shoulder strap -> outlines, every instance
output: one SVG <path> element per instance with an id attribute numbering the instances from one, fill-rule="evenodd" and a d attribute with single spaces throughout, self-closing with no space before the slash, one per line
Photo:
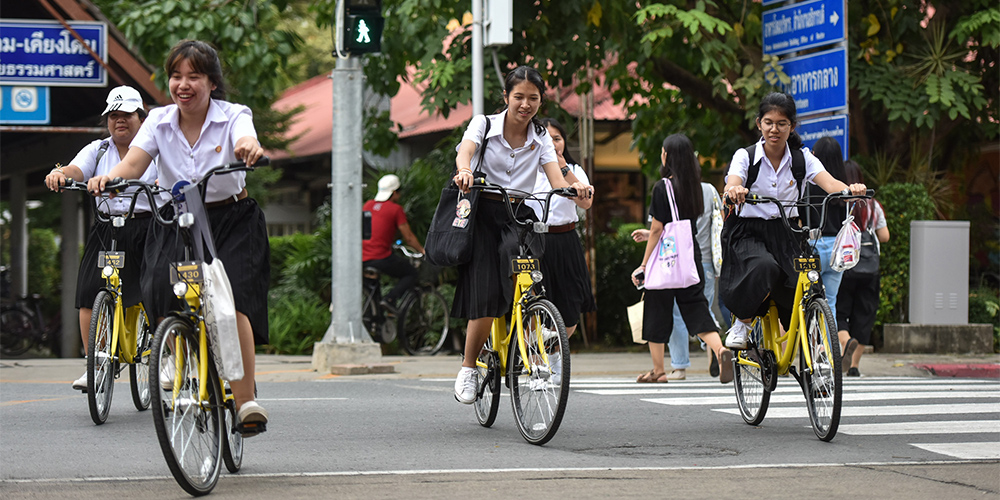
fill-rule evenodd
<path id="1" fill-rule="evenodd" d="M 672 222 L 676 222 L 680 220 L 676 203 L 674 196 L 674 192 L 671 181 L 667 178 L 663 178 L 664 183 L 669 205 L 671 210 Z"/>
<path id="2" fill-rule="evenodd" d="M 747 178 L 744 187 L 749 190 L 758 176 L 760 168 L 761 160 L 757 158 L 755 161 L 756 143 L 745 148 L 749 157 L 749 162 Z"/>
<path id="3" fill-rule="evenodd" d="M 105 139 L 100 145 L 96 157 L 95 165 L 99 163 L 109 147 L 111 141 Z"/>
<path id="4" fill-rule="evenodd" d="M 488 116 L 484 116 L 486 121 L 482 144 L 480 145 L 478 157 L 478 162 L 475 170 L 477 173 L 481 172 L 484 161 L 484 157 L 488 139 L 488 134 L 491 128 L 491 121 Z"/>

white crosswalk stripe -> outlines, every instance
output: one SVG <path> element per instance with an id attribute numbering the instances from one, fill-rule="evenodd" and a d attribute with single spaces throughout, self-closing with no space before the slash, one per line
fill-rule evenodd
<path id="1" fill-rule="evenodd" d="M 993 380 L 942 378 L 934 379 L 891 377 L 867 377 L 863 379 L 845 379 L 841 422 L 838 433 L 851 436 L 914 436 L 911 446 L 934 453 L 966 460 L 1000 460 L 1000 382 Z M 667 384 L 638 384 L 630 380 L 614 379 L 591 379 L 575 380 L 572 385 L 573 392 L 609 397 L 636 397 L 645 402 L 674 406 L 700 406 L 739 418 L 733 384 L 722 386 L 715 380 L 696 378 Z M 765 419 L 799 419 L 809 426 L 804 397 L 795 380 L 782 378 L 771 396 Z M 932 442 L 958 435 L 966 436 L 967 442 Z"/>

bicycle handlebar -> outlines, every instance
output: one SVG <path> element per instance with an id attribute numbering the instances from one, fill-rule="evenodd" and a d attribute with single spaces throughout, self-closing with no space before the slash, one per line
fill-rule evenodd
<path id="1" fill-rule="evenodd" d="M 777 206 L 781 219 L 789 230 L 797 234 L 807 233 L 813 229 L 807 226 L 796 229 L 789 221 L 785 210 L 785 206 L 784 202 L 772 197 L 761 196 L 753 193 L 746 194 L 746 202 L 751 204 L 772 203 Z M 837 199 L 869 199 L 873 197 L 875 193 L 873 189 L 867 189 L 865 195 L 853 195 L 848 188 L 842 191 L 827 194 L 822 203 L 821 217 L 819 223 L 815 228 L 821 228 L 825 226 L 828 205 L 830 201 Z M 796 202 L 788 206 L 799 208 L 807 208 L 815 204 Z M 733 204 L 731 200 L 727 197 L 727 203 Z"/>
<path id="2" fill-rule="evenodd" d="M 417 252 L 411 251 L 407 246 L 403 245 L 401 240 L 397 240 L 393 246 L 394 248 L 398 248 L 406 257 L 414 259 L 423 259 L 424 255 L 425 254 Z"/>
<path id="3" fill-rule="evenodd" d="M 568 187 L 562 188 L 555 188 L 546 193 L 542 209 L 542 224 L 546 223 L 548 218 L 550 202 L 553 195 L 558 195 L 566 197 L 576 197 L 578 194 L 575 188 Z M 508 191 L 505 187 L 491 183 L 484 178 L 478 177 L 474 179 L 471 189 L 490 190 L 497 191 L 505 199 L 509 199 Z M 534 225 L 534 221 L 517 219 L 513 209 L 510 203 L 504 203 L 509 216 L 516 224 L 526 227 Z M 530 194 L 524 199 L 533 199 L 537 201 L 542 201 L 532 194 Z"/>
<path id="4" fill-rule="evenodd" d="M 144 193 L 142 188 L 146 184 L 137 180 L 125 180 L 119 177 L 114 179 L 106 187 L 105 192 L 119 193 L 130 187 L 140 187 L 139 191 L 135 191 L 127 211 L 123 216 L 130 219 L 133 215 L 139 194 L 146 194 L 150 202 L 151 209 L 155 206 L 152 195 L 148 193 Z M 67 178 L 65 186 L 61 186 L 61 190 L 88 192 L 87 183 L 77 181 L 71 178 Z M 106 215 L 95 207 L 94 210 L 96 219 L 103 223 L 107 223 L 111 222 L 113 216 L 109 214 Z M 154 185 L 155 192 L 166 191 Z"/>

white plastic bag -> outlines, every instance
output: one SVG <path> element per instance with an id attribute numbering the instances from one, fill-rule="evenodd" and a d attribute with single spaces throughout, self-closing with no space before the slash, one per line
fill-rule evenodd
<path id="1" fill-rule="evenodd" d="M 722 234 L 724 223 L 724 215 L 722 209 L 722 203 L 718 195 L 713 187 L 713 203 L 711 227 L 711 239 L 712 261 L 716 276 L 720 276 L 723 259 Z"/>
<path id="2" fill-rule="evenodd" d="M 230 283 L 221 259 L 215 258 L 212 263 L 203 265 L 205 279 L 201 289 L 204 320 L 211 346 L 212 353 L 220 378 L 229 381 L 241 380 L 244 375 L 240 342 L 237 326 L 235 302 Z"/>
<path id="3" fill-rule="evenodd" d="M 838 232 L 835 241 L 833 250 L 830 261 L 831 268 L 835 271 L 839 272 L 843 272 L 856 266 L 859 262 L 861 249 L 860 230 L 857 225 L 853 222 L 853 216 L 849 215 L 844 221 L 842 227 Z"/>

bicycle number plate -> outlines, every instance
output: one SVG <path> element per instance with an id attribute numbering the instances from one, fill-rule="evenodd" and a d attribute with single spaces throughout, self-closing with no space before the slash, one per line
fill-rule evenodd
<path id="1" fill-rule="evenodd" d="M 820 270 L 820 258 L 803 258 L 801 257 L 793 259 L 793 267 L 794 271 L 799 272 L 814 270 Z"/>
<path id="2" fill-rule="evenodd" d="M 170 283 L 174 284 L 181 281 L 188 283 L 204 283 L 204 277 L 201 262 L 195 261 L 188 261 L 170 264 Z"/>
<path id="3" fill-rule="evenodd" d="M 97 267 L 102 268 L 109 265 L 117 269 L 122 269 L 125 265 L 125 252 L 121 251 L 103 251 L 98 254 Z"/>
<path id="4" fill-rule="evenodd" d="M 539 270 L 539 259 L 512 259 L 512 271 L 514 274 L 525 273 L 537 270 Z"/>

